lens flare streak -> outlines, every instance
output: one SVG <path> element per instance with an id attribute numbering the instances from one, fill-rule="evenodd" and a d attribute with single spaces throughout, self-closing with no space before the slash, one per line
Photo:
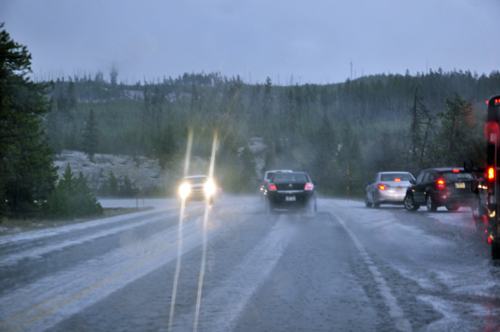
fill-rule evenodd
<path id="1" fill-rule="evenodd" d="M 181 200 L 181 206 L 179 218 L 178 236 L 179 242 L 177 256 L 176 269 L 174 278 L 172 294 L 168 327 L 168 331 L 172 332 L 174 313 L 178 282 L 179 277 L 181 268 L 182 244 L 183 232 L 182 228 L 183 224 L 185 209 L 186 197 L 182 195 Z M 189 168 L 190 158 L 193 136 L 192 130 L 190 130 L 188 136 L 187 148 L 184 167 L 184 175 L 187 176 Z"/>
<path id="2" fill-rule="evenodd" d="M 203 282 L 205 271 L 206 262 L 207 240 L 207 232 L 208 216 L 210 208 L 210 197 L 207 197 L 205 203 L 205 209 L 203 225 L 203 235 L 202 254 L 202 258 L 199 278 L 197 299 L 193 331 L 196 332 L 198 327 L 199 315 L 201 304 L 201 299 Z M 210 163 L 209 176 L 209 180 L 213 179 L 216 146 L 217 144 L 217 134 L 215 132 L 212 146 L 212 150 Z"/>

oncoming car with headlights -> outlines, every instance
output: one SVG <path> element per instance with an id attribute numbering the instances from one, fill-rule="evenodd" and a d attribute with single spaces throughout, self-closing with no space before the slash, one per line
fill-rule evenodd
<path id="1" fill-rule="evenodd" d="M 182 199 L 190 200 L 191 199 L 196 200 L 209 199 L 212 203 L 217 190 L 214 180 L 210 178 L 205 175 L 193 175 L 184 177 L 181 184 L 179 188 L 179 194 Z"/>

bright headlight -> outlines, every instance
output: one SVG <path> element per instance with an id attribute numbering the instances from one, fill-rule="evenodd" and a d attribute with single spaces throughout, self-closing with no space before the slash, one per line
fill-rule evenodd
<path id="1" fill-rule="evenodd" d="M 180 196 L 184 199 L 188 196 L 190 192 L 190 188 L 189 184 L 185 183 L 181 185 L 179 189 Z"/>
<path id="2" fill-rule="evenodd" d="M 207 197 L 209 197 L 214 194 L 215 190 L 215 186 L 212 180 L 208 180 L 205 185 L 204 188 L 205 193 Z"/>

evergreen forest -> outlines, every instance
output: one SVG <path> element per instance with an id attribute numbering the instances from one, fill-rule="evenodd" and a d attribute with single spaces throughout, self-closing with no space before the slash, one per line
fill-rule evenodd
<path id="1" fill-rule="evenodd" d="M 61 218 L 103 213 L 87 181 L 81 174 L 77 178 L 68 166 L 62 179 L 58 180 L 52 157 L 63 149 L 84 151 L 91 163 L 96 153 L 144 156 L 158 160 L 162 168 L 181 177 L 189 132 L 193 134 L 192 155 L 209 160 L 214 134 L 218 137 L 215 166 L 215 175 L 224 191 L 234 193 L 257 193 L 259 179 L 264 170 L 284 168 L 309 172 L 321 195 L 363 197 L 366 184 L 377 171 L 411 171 L 414 175 L 426 167 L 461 166 L 464 160 L 471 159 L 479 166 L 485 161 L 485 142 L 483 128 L 486 118 L 486 99 L 500 92 L 500 71 L 480 75 L 466 71 L 445 72 L 441 69 L 415 74 L 383 74 L 358 78 L 335 84 L 299 84 L 291 80 L 287 85 L 276 85 L 268 77 L 264 83 L 246 83 L 239 76 L 227 77 L 219 73 L 187 73 L 176 78 L 171 77 L 127 84 L 120 83 L 118 70 L 114 69 L 106 77 L 102 72 L 60 78 L 55 81 L 34 81 L 31 77 L 31 57 L 26 46 L 17 44 L 4 29 L 0 34 L 0 147 L 0 215 L 41 216 Z M 136 192 L 129 179 L 121 189 L 111 173 L 108 183 L 99 192 L 124 196 Z M 250 148 L 254 142 L 262 142 L 265 147 L 257 151 Z"/>
<path id="2" fill-rule="evenodd" d="M 483 131 L 486 115 L 486 100 L 492 95 L 500 92 L 500 71 L 481 75 L 460 71 L 444 72 L 440 69 L 415 75 L 384 74 L 348 80 L 343 83 L 323 85 L 290 83 L 286 85 L 275 85 L 268 77 L 265 83 L 247 84 L 238 77 L 225 77 L 218 73 L 185 74 L 176 78 L 138 82 L 134 85 L 118 84 L 118 70 L 112 70 L 107 79 L 102 73 L 57 79 L 50 95 L 53 101 L 51 112 L 44 118 L 48 136 L 55 150 L 68 149 L 86 151 L 91 159 L 94 153 L 141 155 L 159 159 L 163 168 L 179 170 L 185 154 L 188 131 L 194 131 L 193 155 L 209 159 L 213 135 L 216 131 L 219 137 L 215 173 L 226 192 L 251 193 L 257 190 L 256 180 L 265 169 L 285 168 L 309 172 L 322 194 L 346 197 L 348 188 L 351 196 L 363 197 L 365 184 L 377 171 L 406 170 L 415 174 L 426 167 L 461 166 L 466 158 L 481 166 L 485 158 Z M 266 163 L 255 171 L 255 157 L 249 147 L 251 138 L 262 138 L 267 148 L 259 155 Z"/>

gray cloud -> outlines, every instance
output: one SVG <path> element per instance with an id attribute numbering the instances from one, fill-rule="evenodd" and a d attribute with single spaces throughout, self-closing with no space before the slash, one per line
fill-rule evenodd
<path id="1" fill-rule="evenodd" d="M 487 18 L 500 9 L 497 0 L 433 0 L 411 1 L 391 0 L 375 2 L 366 0 L 346 1 L 283 1 L 205 1 L 197 0 L 181 1 L 108 1 L 4 0 L 0 6 L 0 19 L 15 40 L 27 46 L 33 54 L 33 72 L 72 75 L 78 70 L 96 73 L 99 69 L 107 74 L 113 65 L 119 70 L 119 79 L 131 81 L 181 75 L 185 72 L 208 72 L 219 71 L 226 76 L 241 75 L 244 79 L 263 82 L 268 75 L 276 82 L 279 76 L 282 84 L 293 76 L 298 81 L 315 83 L 340 82 L 349 77 L 351 59 L 357 75 L 384 73 L 424 72 L 427 66 L 434 69 L 441 67 L 445 70 L 461 69 L 487 73 L 500 68 L 500 45 L 490 40 L 499 33 L 497 21 Z"/>

